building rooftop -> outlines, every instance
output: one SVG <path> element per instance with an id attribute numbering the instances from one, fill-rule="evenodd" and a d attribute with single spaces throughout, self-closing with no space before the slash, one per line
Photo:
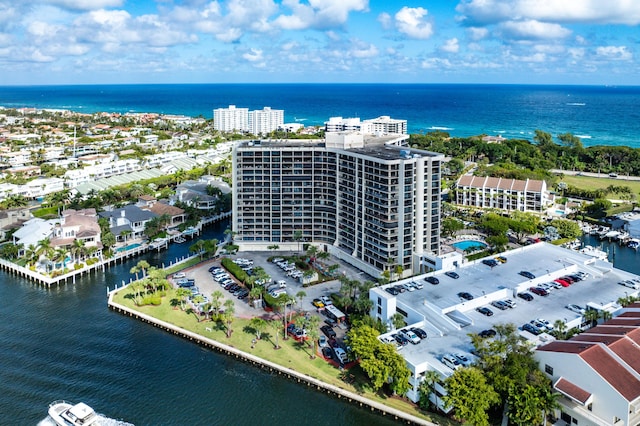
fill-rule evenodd
<path id="1" fill-rule="evenodd" d="M 385 287 L 412 281 L 423 283 L 423 289 L 403 293 L 393 296 L 380 287 L 371 290 L 374 294 L 385 299 L 396 298 L 397 306 L 408 313 L 408 318 L 425 318 L 410 325 L 422 327 L 428 334 L 427 344 L 408 345 L 400 350 L 404 357 L 415 366 L 428 361 L 434 368 L 451 372 L 439 360 L 448 353 L 464 352 L 469 358 L 472 347 L 468 334 L 492 328 L 497 324 L 513 323 L 518 327 L 535 319 L 544 319 L 552 325 L 557 319 L 566 322 L 569 328 L 581 325 L 582 317 L 565 307 L 571 303 L 585 308 L 591 301 L 603 306 L 629 294 L 634 291 L 616 283 L 636 276 L 614 268 L 612 264 L 560 247 L 545 243 L 538 243 L 501 254 L 508 260 L 493 267 L 483 264 L 481 260 L 467 263 L 455 270 L 460 278 L 454 280 L 442 272 L 430 273 L 440 281 L 436 286 L 424 281 L 424 275 L 393 283 Z M 518 292 L 527 291 L 529 287 L 579 271 L 588 273 L 590 277 L 565 288 L 555 289 L 546 297 L 533 295 L 534 299 L 528 302 L 516 296 Z M 620 336 L 630 332 L 632 328 L 618 325 L 600 333 L 600 326 L 595 329 L 599 334 L 593 340 L 614 342 Z M 554 341 L 553 337 L 545 333 L 537 337 L 525 331 L 518 332 L 536 345 Z M 510 299 L 517 303 L 516 308 L 503 310 L 492 306 L 491 301 Z M 592 346 L 589 340 L 572 346 L 572 350 L 580 352 Z M 493 312 L 493 316 L 485 316 L 475 310 L 480 307 L 488 307 Z M 522 271 L 532 272 L 536 278 L 530 280 L 518 273 Z M 457 296 L 462 292 L 469 292 L 474 300 L 466 300 Z M 552 351 L 555 342 L 545 347 Z"/>

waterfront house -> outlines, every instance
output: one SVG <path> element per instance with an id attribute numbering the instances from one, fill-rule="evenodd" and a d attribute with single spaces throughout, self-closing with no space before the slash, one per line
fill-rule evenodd
<path id="1" fill-rule="evenodd" d="M 22 227 L 14 232 L 12 236 L 12 242 L 16 245 L 22 245 L 19 255 L 22 256 L 30 246 L 37 247 L 40 241 L 52 237 L 55 227 L 59 224 L 60 220 L 58 219 L 45 220 L 40 218 L 32 218 L 23 223 Z"/>
<path id="2" fill-rule="evenodd" d="M 6 233 L 11 230 L 19 227 L 28 220 L 32 218 L 29 208 L 14 208 L 16 209 L 0 210 L 0 238 L 4 240 L 6 237 Z"/>
<path id="3" fill-rule="evenodd" d="M 144 210 L 151 212 L 158 217 L 165 215 L 170 218 L 170 219 L 167 225 L 167 229 L 175 228 L 186 221 L 187 215 L 184 210 L 175 206 L 171 205 L 167 202 L 162 200 L 158 200 L 150 196 L 144 195 L 138 198 L 137 206 Z"/>
<path id="4" fill-rule="evenodd" d="M 54 229 L 53 235 L 51 239 L 51 246 L 56 247 L 71 248 L 76 240 L 82 241 L 87 249 L 98 251 L 102 249 L 101 236 L 101 229 L 98 223 L 98 216 L 94 208 L 79 210 L 67 209 L 62 212 L 60 222 Z"/>
<path id="5" fill-rule="evenodd" d="M 144 233 L 146 223 L 152 219 L 159 216 L 148 210 L 144 210 L 136 205 L 126 205 L 120 208 L 116 208 L 98 213 L 98 217 L 105 218 L 109 221 L 109 227 L 118 242 L 125 242 L 130 239 L 136 239 L 145 238 Z"/>

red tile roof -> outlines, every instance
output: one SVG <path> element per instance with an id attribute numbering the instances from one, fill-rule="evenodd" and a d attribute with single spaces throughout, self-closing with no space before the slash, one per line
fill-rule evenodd
<path id="1" fill-rule="evenodd" d="M 560 392 L 583 405 L 585 405 L 589 399 L 592 395 L 578 386 L 565 379 L 562 377 L 557 380 L 553 387 Z"/>
<path id="2" fill-rule="evenodd" d="M 582 352 L 578 355 L 610 385 L 628 401 L 633 401 L 640 397 L 640 382 L 619 360 L 614 358 L 605 348 L 599 345 L 595 345 L 588 350 Z"/>

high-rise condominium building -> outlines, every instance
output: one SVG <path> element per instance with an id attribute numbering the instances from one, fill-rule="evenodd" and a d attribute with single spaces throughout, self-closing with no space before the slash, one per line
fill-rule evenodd
<path id="1" fill-rule="evenodd" d="M 328 134 L 324 141 L 242 142 L 234 148 L 233 163 L 233 229 L 236 243 L 243 249 L 264 250 L 276 244 L 282 249 L 301 250 L 304 244 L 311 243 L 377 277 L 385 269 L 401 267 L 408 274 L 419 271 L 421 254 L 439 252 L 440 218 L 440 178 L 443 155 L 401 146 L 408 137 L 386 138 L 387 144 L 380 138 L 364 141 L 361 134 Z"/>
<path id="2" fill-rule="evenodd" d="M 264 110 L 254 110 L 249 112 L 248 119 L 249 132 L 255 135 L 265 135 L 278 129 L 283 127 L 284 123 L 284 110 L 273 110 L 269 107 L 264 107 Z"/>
<path id="3" fill-rule="evenodd" d="M 227 132 L 238 131 L 249 131 L 248 118 L 249 111 L 248 108 L 238 108 L 234 105 L 229 105 L 229 108 L 218 108 L 213 110 L 214 124 L 214 129 Z"/>
<path id="4" fill-rule="evenodd" d="M 380 116 L 380 117 L 361 121 L 360 118 L 354 118 L 332 117 L 325 123 L 325 132 L 357 131 L 366 134 L 382 135 L 395 134 L 407 134 L 407 120 L 393 119 L 389 116 Z"/>

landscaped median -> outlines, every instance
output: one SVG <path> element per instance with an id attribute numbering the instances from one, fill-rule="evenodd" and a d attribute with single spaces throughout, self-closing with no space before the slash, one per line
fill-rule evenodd
<path id="1" fill-rule="evenodd" d="M 307 342 L 299 342 L 292 338 L 283 339 L 283 321 L 274 321 L 263 329 L 259 341 L 249 319 L 234 318 L 231 324 L 232 334 L 227 338 L 226 322 L 206 320 L 189 311 L 182 311 L 177 304 L 170 301 L 176 299 L 175 289 L 170 289 L 159 306 L 135 306 L 130 290 L 126 287 L 114 291 L 109 294 L 109 307 L 123 314 L 132 316 L 179 335 L 264 368 L 275 371 L 323 391 L 331 393 L 339 397 L 394 417 L 407 423 L 420 424 L 435 424 L 429 421 L 434 420 L 441 424 L 458 424 L 447 419 L 428 415 L 413 404 L 398 398 L 390 398 L 380 393 L 374 393 L 368 385 L 368 380 L 358 367 L 348 372 L 357 378 L 352 384 L 342 379 L 346 375 L 317 354 L 312 358 L 312 349 Z M 276 330 L 275 323 L 280 325 Z"/>

